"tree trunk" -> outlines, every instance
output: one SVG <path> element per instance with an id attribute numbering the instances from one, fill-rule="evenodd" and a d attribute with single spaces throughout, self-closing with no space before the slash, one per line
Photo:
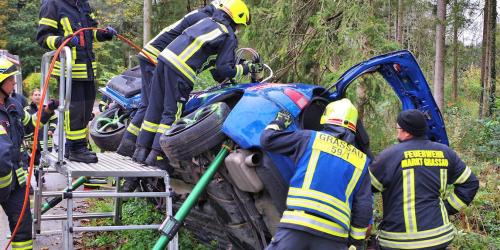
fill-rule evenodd
<path id="1" fill-rule="evenodd" d="M 151 23 L 152 5 L 151 0 L 144 0 L 143 17 L 143 42 L 144 46 L 148 43 L 151 38 Z"/>
<path id="2" fill-rule="evenodd" d="M 453 15 L 453 48 L 453 58 L 452 85 L 452 89 L 453 101 L 455 102 L 457 101 L 458 93 L 458 27 L 459 29 L 458 16 L 459 8 L 458 4 L 458 0 L 454 0 Z"/>
<path id="3" fill-rule="evenodd" d="M 439 108 L 443 112 L 444 105 L 443 107 L 444 99 L 444 67 L 445 45 L 445 30 L 446 8 L 446 4 L 445 0 L 438 0 L 437 13 L 437 18 L 438 22 L 436 26 L 436 44 L 435 63 L 434 86 L 434 97 Z"/>
<path id="4" fill-rule="evenodd" d="M 404 14 L 403 5 L 403 0 L 398 0 L 398 6 L 397 25 L 397 38 L 396 38 L 399 45 L 402 45 L 403 27 L 403 12 Z"/>
<path id="5" fill-rule="evenodd" d="M 490 58 L 490 70 L 489 79 L 490 87 L 489 94 L 488 113 L 488 117 L 492 118 L 495 113 L 496 107 L 496 98 L 495 94 L 496 90 L 496 46 L 496 20 L 497 14 L 496 10 L 497 2 L 496 0 L 490 0 L 490 16 L 489 25 L 490 23 L 489 30 L 489 42 L 490 54 L 489 52 Z"/>
<path id="6" fill-rule="evenodd" d="M 392 40 L 393 39 L 392 26 L 392 8 L 391 1 L 393 0 L 388 0 L 388 40 Z"/>
<path id="7" fill-rule="evenodd" d="M 481 90 L 479 102 L 479 112 L 478 114 L 479 118 L 483 117 L 484 105 L 484 100 L 486 95 L 485 91 L 486 91 L 487 82 L 487 77 L 488 47 L 488 42 L 489 24 L 488 26 L 489 20 L 489 0 L 485 0 L 485 4 L 483 14 L 483 25 L 482 48 L 481 65 L 480 82 L 481 86 Z"/>
<path id="8" fill-rule="evenodd" d="M 363 77 L 358 83 L 356 88 L 357 100 L 356 106 L 358 111 L 358 119 L 363 120 L 365 113 L 365 105 L 366 105 L 368 101 L 367 93 L 367 81 L 366 77 Z"/>

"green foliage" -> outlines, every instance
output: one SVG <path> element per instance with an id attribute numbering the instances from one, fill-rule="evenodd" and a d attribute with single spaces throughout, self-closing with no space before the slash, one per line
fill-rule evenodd
<path id="1" fill-rule="evenodd" d="M 40 89 L 41 77 L 41 73 L 32 73 L 26 77 L 23 81 L 23 91 L 26 95 L 30 95 L 34 89 Z M 50 89 L 49 98 L 58 96 L 57 89 L 57 81 L 53 78 L 51 78 L 49 82 L 49 91 Z"/>
<path id="2" fill-rule="evenodd" d="M 21 59 L 23 76 L 26 76 L 35 71 L 35 68 L 40 68 L 41 58 L 44 52 L 42 48 L 39 47 L 35 38 L 38 25 L 38 14 L 40 1 L 26 1 L 26 5 L 22 6 L 23 7 L 17 5 L 17 1 L 9 1 L 9 11 L 1 11 L 8 16 L 8 22 L 6 22 L 6 34 L 2 33 L 1 37 L 7 37 L 7 44 L 5 48 L 12 54 L 19 55 Z"/>
<path id="3" fill-rule="evenodd" d="M 87 234 L 83 242 L 86 247 L 98 248 L 101 247 L 111 247 L 114 249 L 151 249 L 159 238 L 161 234 L 157 231 L 147 230 L 128 230 L 117 232 L 105 232 L 97 234 Z M 143 199 L 136 198 L 129 200 L 122 205 L 122 221 L 124 225 L 128 225 L 161 224 L 165 216 L 150 203 Z M 205 246 L 199 243 L 188 230 L 181 230 L 179 242 L 180 249 L 207 250 L 216 249 L 216 242 L 212 242 L 210 246 Z M 111 199 L 98 199 L 96 200 L 87 200 L 90 204 L 90 212 L 113 212 L 113 204 Z M 97 226 L 112 225 L 112 219 L 95 219 L 91 221 L 91 226 Z"/>

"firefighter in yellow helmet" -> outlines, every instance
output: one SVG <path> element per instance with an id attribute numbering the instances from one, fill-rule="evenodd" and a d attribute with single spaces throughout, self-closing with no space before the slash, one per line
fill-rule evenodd
<path id="1" fill-rule="evenodd" d="M 11 232 L 15 227 L 17 222 L 23 205 L 24 195 L 26 190 L 30 185 L 26 183 L 27 177 L 26 167 L 22 160 L 21 146 L 25 131 L 28 133 L 33 132 L 36 119 L 36 114 L 30 115 L 28 112 L 24 111 L 22 106 L 16 99 L 11 97 L 14 90 L 15 82 L 15 76 L 18 72 L 15 64 L 5 57 L 0 57 L 0 203 L 9 220 L 9 225 Z M 18 232 L 15 236 L 12 242 L 12 249 L 32 249 L 32 222 L 30 210 L 28 201 L 28 206 L 23 218 Z M 58 105 L 56 101 L 51 101 L 46 107 L 42 113 L 42 123 L 47 122 Z"/>
<path id="2" fill-rule="evenodd" d="M 243 1 L 239 0 L 222 1 L 220 8 L 215 10 L 211 18 L 205 18 L 183 31 L 183 33 L 170 43 L 158 56 L 158 63 L 153 76 L 150 101 L 137 140 L 137 145 L 133 159 L 139 162 L 144 162 L 148 165 L 163 168 L 168 168 L 168 162 L 160 147 L 159 140 L 161 135 L 182 115 L 183 107 L 189 97 L 198 74 L 207 69 L 211 69 L 212 75 L 216 81 L 221 82 L 227 79 L 237 78 L 251 72 L 258 72 L 262 70 L 262 65 L 250 63 L 242 64 L 235 64 L 235 50 L 239 44 L 235 33 L 240 25 L 246 26 L 250 24 L 250 16 L 249 9 Z M 146 153 L 151 149 L 150 154 Z"/>
<path id="3" fill-rule="evenodd" d="M 358 111 L 348 99 L 342 99 L 328 104 L 320 122 L 324 127 L 323 131 L 301 130 L 292 131 L 287 129 L 295 120 L 287 111 L 280 111 L 275 120 L 268 125 L 261 136 L 261 144 L 264 150 L 289 156 L 295 164 L 295 172 L 289 181 L 290 185 L 286 204 L 287 208 L 284 212 L 277 232 L 267 249 L 347 249 L 349 245 L 360 246 L 365 238 L 366 231 L 372 216 L 372 195 L 368 170 L 369 159 L 365 153 L 356 148 L 355 137 Z"/>

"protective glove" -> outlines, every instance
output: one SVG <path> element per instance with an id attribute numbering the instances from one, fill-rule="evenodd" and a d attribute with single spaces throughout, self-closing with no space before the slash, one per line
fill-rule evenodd
<path id="1" fill-rule="evenodd" d="M 263 64 L 261 63 L 254 63 L 250 62 L 247 64 L 249 71 L 249 73 L 258 73 L 262 72 L 263 68 Z"/>
<path id="2" fill-rule="evenodd" d="M 108 32 L 107 33 L 111 34 L 111 37 L 113 37 L 117 35 L 117 31 L 113 28 L 110 26 L 108 26 L 104 29 Z"/>
<path id="3" fill-rule="evenodd" d="M 59 101 L 54 99 L 51 99 L 47 105 L 48 110 L 52 111 L 52 112 L 56 110 L 57 109 L 59 105 Z"/>
<path id="4" fill-rule="evenodd" d="M 66 45 L 70 47 L 77 47 L 75 46 L 79 45 L 80 41 L 78 36 L 76 35 L 77 36 L 73 36 L 71 39 Z M 71 36 L 66 36 L 68 37 L 64 37 L 64 41 L 65 40 Z"/>
<path id="5" fill-rule="evenodd" d="M 279 111 L 275 119 L 274 123 L 276 123 L 281 129 L 285 129 L 288 128 L 293 121 L 293 117 L 289 112 L 285 110 L 280 110 L 282 111 Z"/>

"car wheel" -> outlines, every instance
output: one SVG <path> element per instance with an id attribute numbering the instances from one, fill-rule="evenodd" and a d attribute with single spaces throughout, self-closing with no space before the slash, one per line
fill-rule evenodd
<path id="1" fill-rule="evenodd" d="M 171 160 L 186 160 L 192 157 L 200 154 L 216 146 L 221 144 L 226 137 L 222 131 L 222 125 L 231 110 L 226 103 L 218 102 L 208 106 L 203 107 L 180 119 L 167 131 L 160 137 L 160 144 L 167 157 Z"/>
<path id="2" fill-rule="evenodd" d="M 90 135 L 95 144 L 102 150 L 107 151 L 116 151 L 125 132 L 127 126 L 129 122 L 130 117 L 129 113 L 124 111 L 121 107 L 113 107 L 106 110 L 100 114 L 95 117 L 92 121 L 90 125 Z"/>

